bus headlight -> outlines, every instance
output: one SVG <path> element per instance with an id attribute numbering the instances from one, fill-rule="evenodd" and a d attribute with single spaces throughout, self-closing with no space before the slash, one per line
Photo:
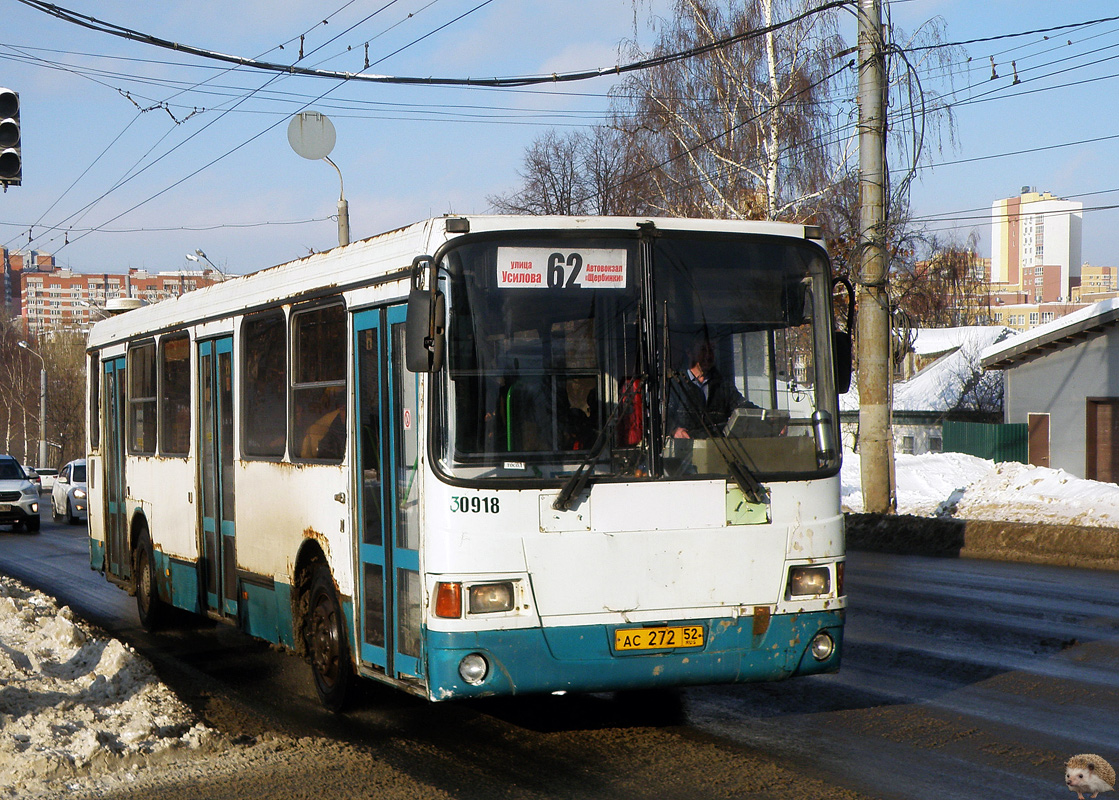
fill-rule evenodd
<path id="1" fill-rule="evenodd" d="M 810 651 L 814 659 L 821 662 L 830 658 L 835 651 L 835 643 L 831 636 L 825 632 L 820 631 L 813 639 L 810 645 Z"/>
<path id="2" fill-rule="evenodd" d="M 830 592 L 830 569 L 826 567 L 815 567 L 797 566 L 790 569 L 787 591 L 789 597 L 813 596 L 826 594 Z"/>
<path id="3" fill-rule="evenodd" d="M 488 664 L 485 658 L 481 654 L 473 653 L 464 657 L 460 662 L 458 670 L 461 678 L 467 683 L 471 685 L 479 685 L 484 681 L 488 673 Z"/>
<path id="4" fill-rule="evenodd" d="M 500 582 L 496 583 L 479 584 L 470 586 L 468 592 L 468 608 L 470 614 L 480 614 L 506 612 L 513 610 L 515 596 L 513 582 Z"/>

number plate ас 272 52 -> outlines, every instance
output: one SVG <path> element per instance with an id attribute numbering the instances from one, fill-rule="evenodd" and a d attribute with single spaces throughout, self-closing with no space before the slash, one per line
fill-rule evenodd
<path id="1" fill-rule="evenodd" d="M 646 650 L 701 647 L 704 643 L 704 628 L 699 625 L 687 625 L 685 626 L 674 626 L 620 629 L 615 631 L 614 647 L 616 651 Z"/>

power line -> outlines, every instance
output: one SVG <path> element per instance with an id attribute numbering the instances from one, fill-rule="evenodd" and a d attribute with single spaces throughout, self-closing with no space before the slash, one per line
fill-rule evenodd
<path id="1" fill-rule="evenodd" d="M 159 197 L 232 154 L 279 126 L 287 118 L 285 117 L 260 131 L 246 140 L 228 150 L 182 178 L 118 214 L 102 224 L 106 225 L 130 213 L 145 204 Z M 332 86 L 302 107 L 305 109 L 315 102 L 324 98 L 342 85 L 340 82 Z M 493 0 L 486 0 L 482 3 L 451 21 L 456 22 L 491 2 Z M 261 91 L 271 83 L 283 76 L 275 73 L 260 89 Z M 152 166 L 160 160 L 168 155 L 184 143 L 182 142 L 170 151 L 164 154 L 157 161 L 145 166 L 145 170 Z M 390 0 L 387 4 L 371 14 L 368 19 L 393 4 L 397 0 Z M 77 239 L 83 238 L 101 227 L 93 228 L 79 235 Z M 198 131 L 186 140 L 187 141 L 202 132 Z M 427 38 L 426 34 L 415 41 Z M 444 29 L 448 25 L 442 25 L 438 30 Z M 239 103 L 244 101 L 249 96 L 245 96 Z M 18 0 L 21 2 L 28 3 L 28 0 Z M 136 175 L 130 176 L 129 180 L 140 173 L 136 173 Z M 210 126 L 206 125 L 202 130 Z"/>
<path id="2" fill-rule="evenodd" d="M 1111 16 L 1088 21 L 1018 32 L 978 38 L 956 42 L 911 47 L 905 48 L 906 52 L 915 52 L 964 46 L 964 45 L 1003 40 L 1011 38 L 1049 33 L 1061 30 L 1065 30 L 1093 25 L 1106 22 L 1111 22 L 1119 20 L 1119 16 Z"/>
<path id="3" fill-rule="evenodd" d="M 227 229 L 243 229 L 274 226 L 292 226 L 329 221 L 336 217 L 329 216 L 306 219 L 281 221 L 265 221 L 241 223 L 223 223 L 203 225 L 189 225 L 154 227 L 124 228 L 107 228 L 103 226 L 84 228 L 65 228 L 57 226 L 45 226 L 35 223 L 33 227 L 43 228 L 48 231 L 71 233 L 75 232 L 86 233 L 96 232 L 110 234 L 187 231 L 194 232 Z M 25 223 L 0 222 L 0 226 L 11 227 L 21 230 L 27 230 L 30 226 Z"/>
<path id="4" fill-rule="evenodd" d="M 782 22 L 754 29 L 682 51 L 652 57 L 624 65 L 548 75 L 483 78 L 406 77 L 320 70 L 268 62 L 220 53 L 163 39 L 128 28 L 99 20 L 41 0 L 16 0 L 23 4 L 65 21 L 93 30 L 131 40 L 200 57 L 267 71 L 344 81 L 357 81 L 387 84 L 449 86 L 485 86 L 508 87 L 579 81 L 605 76 L 644 70 L 697 56 L 776 31 L 819 13 L 851 4 L 852 0 L 831 0 Z M 484 6 L 493 0 L 485 0 Z"/>
<path id="5" fill-rule="evenodd" d="M 226 110 L 215 119 L 205 125 L 200 129 L 194 132 L 169 150 L 147 165 L 138 171 L 132 172 L 141 161 L 145 158 L 158 146 L 159 142 L 154 145 L 139 159 L 132 166 L 125 174 L 125 176 L 120 179 L 106 191 L 85 206 L 63 219 L 64 222 L 75 217 L 80 220 L 95 206 L 103 200 L 110 194 L 115 191 L 123 185 L 141 174 L 162 160 L 210 127 L 215 124 L 227 114 L 231 110 Z M 399 0 L 388 0 L 388 2 L 365 17 L 359 22 L 320 45 L 311 51 L 311 54 L 326 46 L 338 38 L 351 30 L 359 24 L 362 24 L 391 6 Z M 275 75 L 271 77 L 261 86 L 251 90 L 246 94 L 241 96 L 237 103 L 232 107 L 235 108 L 242 103 L 245 102 L 256 93 L 264 90 L 270 84 L 276 81 L 281 76 Z M 331 14 L 320 23 L 317 23 L 299 36 L 301 43 L 304 36 L 320 24 L 326 25 L 328 20 L 332 18 L 354 2 L 356 0 L 348 0 L 343 6 Z M 215 75 L 205 81 L 195 84 L 194 89 L 217 76 Z M 174 129 L 172 128 L 167 131 L 159 141 L 165 139 Z M 108 149 L 107 147 L 95 160 L 94 163 L 101 158 Z M 63 248 L 69 243 L 68 233 L 64 240 Z M 88 231 L 77 238 L 82 238 L 92 231 Z M 141 114 L 145 111 L 136 104 Z M 165 101 L 157 106 L 161 105 L 166 108 Z M 131 99 L 127 94 L 122 92 L 126 98 Z M 231 70 L 227 69 L 222 71 L 228 73 Z M 49 212 L 44 212 L 40 219 Z M 305 57 L 301 51 L 300 58 Z M 135 206 L 129 211 L 133 210 L 139 206 Z M 29 230 L 29 238 L 30 240 L 31 230 Z M 112 218 L 114 219 L 120 218 L 119 216 Z M 178 94 L 182 94 L 181 90 Z M 177 124 L 180 122 L 175 120 Z M 282 50 L 282 45 L 279 46 Z M 134 100 L 131 101 L 135 104 Z M 177 183 L 173 185 L 179 185 Z"/>

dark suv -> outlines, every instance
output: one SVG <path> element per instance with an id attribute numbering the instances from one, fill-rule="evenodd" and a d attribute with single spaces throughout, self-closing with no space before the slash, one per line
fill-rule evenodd
<path id="1" fill-rule="evenodd" d="M 33 532 L 39 531 L 40 527 L 38 490 L 28 478 L 21 465 L 12 456 L 0 455 L 0 524 L 11 524 L 17 529 L 23 529 Z"/>

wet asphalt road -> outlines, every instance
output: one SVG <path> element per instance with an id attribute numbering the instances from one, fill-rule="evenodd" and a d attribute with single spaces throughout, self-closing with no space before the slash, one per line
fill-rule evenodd
<path id="1" fill-rule="evenodd" d="M 843 670 L 838 674 L 774 684 L 703 688 L 628 697 L 604 695 L 433 705 L 371 685 L 357 710 L 342 718 L 320 711 L 303 662 L 224 627 L 201 622 L 155 637 L 139 629 L 133 599 L 89 570 L 84 528 L 53 524 L 45 514 L 41 535 L 13 534 L 0 527 L 0 570 L 57 597 L 80 614 L 138 648 L 154 662 L 161 675 L 216 726 L 232 732 L 325 736 L 387 764 L 428 794 L 464 798 L 713 798 L 717 797 L 924 798 L 1069 798 L 1062 782 L 1064 760 L 1074 753 L 1093 752 L 1119 765 L 1119 573 L 982 561 L 851 553 L 846 574 L 850 601 Z M 297 796 L 277 790 L 256 795 L 261 798 Z"/>

